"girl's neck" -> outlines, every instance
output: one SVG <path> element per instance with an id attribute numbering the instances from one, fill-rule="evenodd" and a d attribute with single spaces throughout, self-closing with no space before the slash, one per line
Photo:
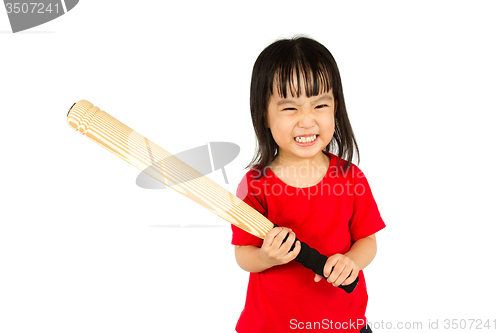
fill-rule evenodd
<path id="1" fill-rule="evenodd" d="M 286 156 L 280 152 L 278 154 L 272 163 L 276 165 L 296 167 L 313 167 L 324 166 L 325 162 L 329 164 L 329 158 L 322 150 L 314 156 L 310 158 L 301 158 L 293 155 L 291 156 Z"/>
<path id="2" fill-rule="evenodd" d="M 321 151 L 312 158 L 288 158 L 279 153 L 275 160 L 270 164 L 271 169 L 278 177 L 302 179 L 303 180 L 314 180 L 326 173 L 330 164 L 330 158 L 322 151 Z"/>

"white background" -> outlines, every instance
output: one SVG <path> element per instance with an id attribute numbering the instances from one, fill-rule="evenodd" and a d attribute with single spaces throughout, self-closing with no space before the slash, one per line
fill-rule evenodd
<path id="1" fill-rule="evenodd" d="M 74 131 L 64 122 L 71 104 L 85 98 L 173 154 L 216 141 L 234 142 L 241 147 L 240 155 L 225 168 L 230 182 L 226 185 L 220 170 L 208 176 L 234 194 L 257 145 L 249 112 L 249 88 L 252 65 L 263 48 L 278 38 L 304 34 L 321 42 L 332 52 L 340 69 L 348 113 L 361 150 L 361 168 L 367 177 L 387 227 L 378 234 L 378 256 L 365 271 L 369 294 L 367 316 L 378 332 L 388 332 L 380 323 L 423 322 L 423 329 L 406 331 L 425 332 L 430 319 L 443 327 L 445 319 L 496 319 L 498 331 L 498 224 L 498 134 L 500 73 L 498 2 L 494 1 L 356 1 L 252 1 L 245 4 L 229 1 L 83 1 L 63 17 L 26 31 L 12 34 L 6 12 L 0 8 L 1 211 L 0 236 L 0 332 L 232 332 L 244 304 L 248 276 L 234 261 L 230 224 L 172 190 L 145 190 L 134 185 L 138 170 Z M 207 224 L 208 228 L 188 228 L 188 224 Z M 154 227 L 180 224 L 184 227 Z"/>

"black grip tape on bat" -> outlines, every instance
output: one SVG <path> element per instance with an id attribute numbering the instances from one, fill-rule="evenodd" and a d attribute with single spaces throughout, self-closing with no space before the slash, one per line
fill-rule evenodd
<path id="1" fill-rule="evenodd" d="M 310 247 L 310 246 L 297 238 L 296 237 L 296 241 L 299 240 L 301 247 L 300 251 L 295 260 L 300 263 L 307 268 L 326 279 L 328 278 L 324 276 L 324 267 L 328 258 L 328 257 L 320 253 L 315 249 Z M 356 287 L 359 281 L 359 277 L 357 277 L 355 281 L 349 285 L 341 285 L 337 287 L 342 289 L 348 293 L 351 293 Z M 291 248 L 290 252 L 294 249 L 295 245 L 295 241 Z M 285 238 L 282 243 L 283 243 L 287 240 L 289 233 Z M 278 225 L 274 224 L 274 228 L 279 227 Z"/>

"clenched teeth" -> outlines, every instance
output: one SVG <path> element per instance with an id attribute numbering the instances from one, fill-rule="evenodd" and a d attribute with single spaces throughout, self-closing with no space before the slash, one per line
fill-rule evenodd
<path id="1" fill-rule="evenodd" d="M 312 135 L 314 136 L 306 137 L 297 137 L 296 136 L 295 141 L 302 143 L 305 143 L 314 141 L 316 139 L 317 135 Z"/>

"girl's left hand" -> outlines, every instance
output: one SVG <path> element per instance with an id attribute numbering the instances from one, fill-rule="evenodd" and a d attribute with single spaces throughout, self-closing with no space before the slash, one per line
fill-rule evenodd
<path id="1" fill-rule="evenodd" d="M 329 257 L 324 267 L 324 276 L 327 277 L 327 281 L 337 287 L 342 284 L 343 285 L 348 285 L 354 282 L 358 276 L 359 270 L 356 264 L 352 259 L 345 255 L 340 254 L 336 254 L 330 257 Z M 315 274 L 314 282 L 319 282 L 323 277 L 317 274 Z"/>

